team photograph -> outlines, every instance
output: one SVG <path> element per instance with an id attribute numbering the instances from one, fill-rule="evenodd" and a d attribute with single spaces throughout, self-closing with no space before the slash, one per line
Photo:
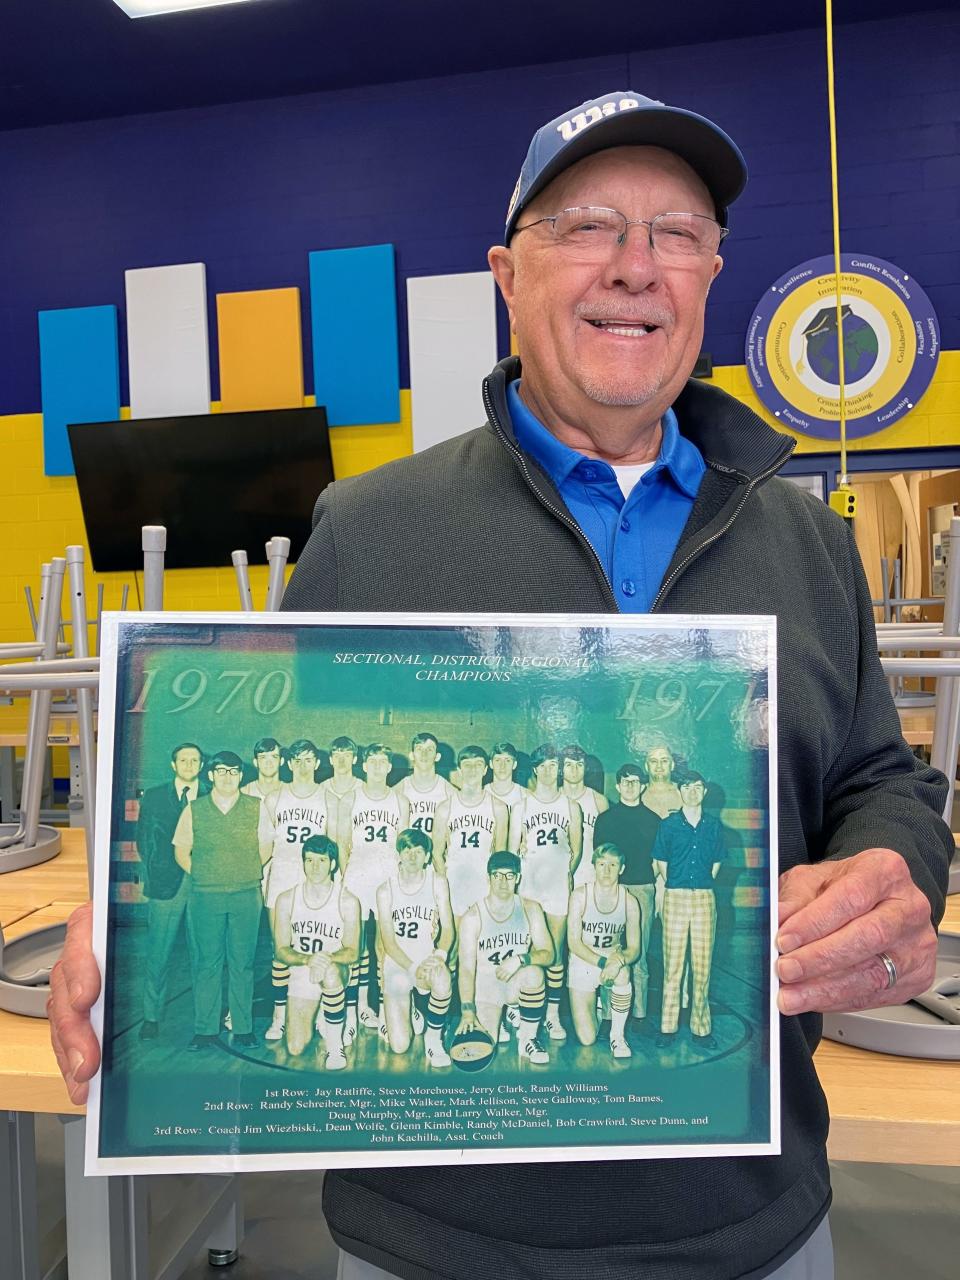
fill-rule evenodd
<path id="1" fill-rule="evenodd" d="M 371 1161 L 454 1144 L 532 1149 L 647 1144 L 679 1153 L 773 1141 L 770 1098 L 778 1085 L 770 1018 L 771 807 L 769 698 L 772 630 L 756 620 L 631 621 L 629 626 L 563 627 L 535 618 L 516 626 L 310 625 L 176 621 L 118 629 L 108 854 L 97 862 L 109 879 L 105 939 L 104 1075 L 98 1103 L 100 1157 L 227 1156 L 362 1152 Z"/>

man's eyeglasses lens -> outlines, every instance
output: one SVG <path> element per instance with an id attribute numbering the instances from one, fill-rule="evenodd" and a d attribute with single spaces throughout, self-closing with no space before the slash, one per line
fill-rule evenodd
<path id="1" fill-rule="evenodd" d="M 507 871 L 496 871 L 492 873 L 492 879 L 498 879 L 510 882 L 515 882 L 518 878 L 516 873 Z"/>
<path id="2" fill-rule="evenodd" d="M 630 226 L 641 225 L 647 227 L 653 251 L 661 262 L 689 264 L 716 254 L 725 232 L 716 221 L 708 216 L 685 212 L 660 214 L 649 223 L 643 220 L 629 220 L 617 210 L 593 207 L 578 207 L 563 210 L 553 217 L 542 220 L 552 223 L 554 238 L 559 248 L 579 257 L 605 257 L 623 244 Z"/>
<path id="3" fill-rule="evenodd" d="M 213 769 L 214 774 L 221 777 L 226 776 L 238 777 L 241 776 L 242 769 L 234 767 L 218 766 Z"/>

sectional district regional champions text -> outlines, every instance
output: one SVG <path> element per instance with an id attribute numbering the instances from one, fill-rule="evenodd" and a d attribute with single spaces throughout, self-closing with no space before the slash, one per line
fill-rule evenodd
<path id="1" fill-rule="evenodd" d="M 510 682 L 512 670 L 567 669 L 583 672 L 591 664 L 587 656 L 569 657 L 554 655 L 494 655 L 402 654 L 386 652 L 368 652 L 364 653 L 335 653 L 333 659 L 334 665 L 393 665 L 415 669 L 414 679 L 425 681 L 496 682 Z"/>

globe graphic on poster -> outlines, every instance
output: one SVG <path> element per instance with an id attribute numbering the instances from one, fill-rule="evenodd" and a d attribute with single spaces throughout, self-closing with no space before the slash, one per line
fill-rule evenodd
<path id="1" fill-rule="evenodd" d="M 840 381 L 838 352 L 836 307 L 821 309 L 810 321 L 803 333 L 807 362 L 810 368 L 823 382 L 839 387 Z M 873 327 L 864 319 L 856 314 L 849 305 L 842 305 L 844 368 L 844 380 L 847 385 L 852 384 L 867 376 L 876 362 L 878 355 L 878 339 Z"/>

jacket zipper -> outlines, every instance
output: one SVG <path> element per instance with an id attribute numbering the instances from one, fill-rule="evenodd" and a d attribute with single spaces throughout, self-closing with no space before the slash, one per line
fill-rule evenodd
<path id="1" fill-rule="evenodd" d="M 742 510 L 754 487 L 778 471 L 787 458 L 781 458 L 764 472 L 752 479 L 745 488 L 740 503 L 725 524 L 715 533 L 694 548 L 663 582 L 650 608 L 650 612 L 657 611 L 662 600 L 688 565 L 704 551 L 727 532 Z"/>
<path id="2" fill-rule="evenodd" d="M 594 548 L 575 521 L 566 513 L 545 498 L 534 483 L 521 450 L 511 442 L 497 416 L 488 390 L 488 379 L 484 379 L 482 395 L 489 420 L 504 444 L 517 460 L 528 486 L 540 503 L 574 534 L 587 549 L 593 564 L 599 575 L 606 595 L 616 611 L 621 612 L 602 564 Z M 751 480 L 746 487 L 739 504 L 722 528 L 694 548 L 663 582 L 648 612 L 657 611 L 663 598 L 689 564 L 727 532 L 737 518 L 755 487 L 778 471 L 787 458 L 783 457 L 765 471 Z"/>
<path id="3" fill-rule="evenodd" d="M 483 397 L 489 420 L 494 427 L 499 437 L 518 463 L 528 486 L 540 503 L 577 537 L 579 541 L 586 549 L 597 572 L 605 594 L 615 612 L 620 612 L 606 573 L 595 550 L 578 525 L 569 515 L 543 496 L 535 484 L 529 470 L 523 453 L 508 437 L 503 429 L 492 403 L 488 388 L 488 379 L 483 382 Z"/>

